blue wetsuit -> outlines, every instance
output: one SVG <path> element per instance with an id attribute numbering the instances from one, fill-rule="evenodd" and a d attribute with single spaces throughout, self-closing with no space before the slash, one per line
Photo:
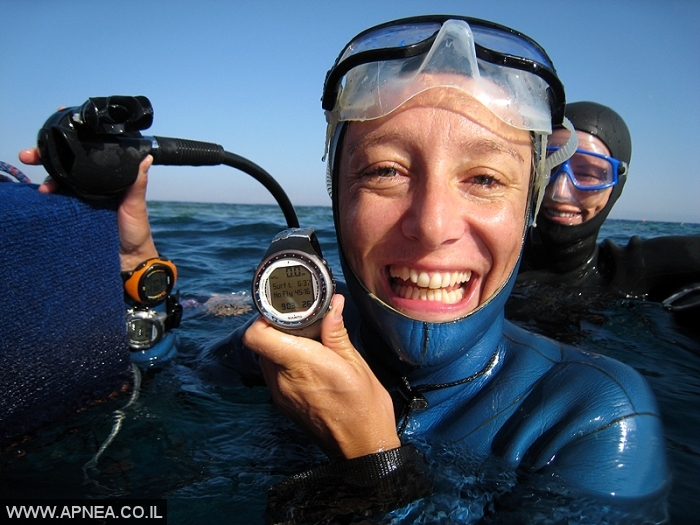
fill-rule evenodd
<path id="1" fill-rule="evenodd" d="M 470 467 L 496 459 L 501 467 L 514 471 L 518 483 L 573 497 L 614 497 L 619 501 L 643 501 L 663 493 L 668 481 L 661 422 L 652 392 L 643 378 L 631 368 L 613 359 L 583 352 L 520 329 L 504 319 L 503 308 L 516 276 L 493 298 L 466 318 L 449 323 L 433 324 L 408 319 L 369 296 L 346 268 L 345 275 L 350 275 L 349 295 L 360 302 L 348 300 L 344 316 L 352 340 L 394 399 L 402 443 L 452 450 L 469 458 Z M 318 518 L 325 502 L 338 492 L 349 494 L 354 502 L 361 498 L 375 499 L 369 509 L 389 510 L 429 494 L 431 488 L 417 480 L 430 476 L 405 444 L 405 452 L 382 453 L 318 468 L 283 482 L 271 491 L 272 521 Z M 246 377 L 259 375 L 255 358 L 241 344 L 242 327 L 216 353 Z M 337 501 L 329 504 L 330 513 L 339 513 Z M 348 297 L 348 290 L 341 286 L 340 291 Z M 443 468 L 431 464 L 431 470 Z"/>

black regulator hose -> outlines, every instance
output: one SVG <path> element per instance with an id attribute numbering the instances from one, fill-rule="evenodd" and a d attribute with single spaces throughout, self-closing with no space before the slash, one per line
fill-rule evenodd
<path id="1" fill-rule="evenodd" d="M 227 165 L 250 175 L 264 186 L 276 200 L 284 215 L 289 228 L 298 228 L 299 224 L 295 210 L 286 193 L 276 180 L 263 168 L 248 159 L 233 153 L 226 151 L 218 144 L 175 138 L 153 136 L 154 146 L 150 153 L 154 158 L 153 164 L 179 166 Z"/>
<path id="2" fill-rule="evenodd" d="M 271 193 L 282 210 L 289 228 L 299 227 L 298 219 L 292 203 L 278 182 L 265 170 L 248 159 L 226 151 L 218 144 L 175 138 L 142 136 L 139 130 L 149 128 L 153 119 L 153 111 L 149 100 L 142 96 L 91 97 L 83 106 L 62 109 L 49 118 L 39 132 L 38 142 L 42 163 L 53 179 L 85 199 L 100 199 L 117 196 L 136 181 L 139 163 L 149 154 L 153 155 L 155 165 L 188 166 L 211 166 L 224 164 L 244 172 L 256 179 Z"/>

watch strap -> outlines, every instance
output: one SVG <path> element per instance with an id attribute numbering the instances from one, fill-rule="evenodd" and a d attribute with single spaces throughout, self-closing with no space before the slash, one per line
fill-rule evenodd
<path id="1" fill-rule="evenodd" d="M 323 257 L 317 237 L 313 228 L 309 227 L 307 228 L 293 228 L 284 230 L 276 235 L 273 239 L 264 257 L 266 257 L 273 253 L 287 249 L 297 249 L 302 248 L 306 251 L 317 256 L 322 259 Z M 300 245 L 300 242 L 306 244 L 306 246 Z"/>

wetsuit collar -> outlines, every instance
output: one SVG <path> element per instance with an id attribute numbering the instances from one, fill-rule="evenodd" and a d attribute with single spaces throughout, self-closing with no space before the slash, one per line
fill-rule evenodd
<path id="1" fill-rule="evenodd" d="M 460 380 L 487 367 L 492 360 L 502 334 L 504 318 L 504 306 L 515 281 L 516 270 L 506 284 L 491 299 L 464 318 L 445 323 L 430 323 L 412 319 L 389 307 L 366 291 L 357 278 L 340 250 L 340 258 L 349 291 L 358 308 L 362 326 L 361 339 L 369 363 L 379 376 L 393 377 L 410 376 L 411 384 L 428 383 L 446 383 Z"/>

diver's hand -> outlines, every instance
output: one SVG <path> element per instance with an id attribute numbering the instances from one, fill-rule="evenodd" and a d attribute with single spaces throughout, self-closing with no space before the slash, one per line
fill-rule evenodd
<path id="1" fill-rule="evenodd" d="M 22 163 L 29 165 L 41 165 L 40 151 L 36 148 L 32 148 L 30 149 L 24 150 L 19 153 L 19 158 Z M 45 181 L 39 186 L 38 191 L 42 193 L 53 193 L 58 189 L 58 185 L 54 179 L 48 176 Z"/>
<path id="2" fill-rule="evenodd" d="M 337 294 L 332 299 L 332 308 L 322 321 L 321 335 L 322 343 L 309 339 L 285 334 L 275 329 L 262 318 L 257 319 L 244 334 L 243 343 L 259 355 L 261 368 L 276 404 L 303 429 L 311 434 L 327 455 L 333 459 L 349 459 L 399 447 L 401 444 L 396 431 L 392 401 L 389 395 L 351 343 L 343 322 L 344 296 Z"/>
<path id="3" fill-rule="evenodd" d="M 140 164 L 137 178 L 133 185 L 126 190 L 118 210 L 117 215 L 120 243 L 121 268 L 125 271 L 132 270 L 142 262 L 158 255 L 151 233 L 146 204 L 146 190 L 148 178 L 148 170 L 154 160 L 149 154 Z M 24 164 L 37 165 L 41 164 L 40 152 L 36 147 L 19 152 L 19 158 Z M 38 189 L 43 193 L 52 193 L 58 189 L 58 184 L 52 178 L 48 178 Z"/>
<path id="4" fill-rule="evenodd" d="M 142 262 L 148 259 L 157 257 L 158 255 L 151 232 L 148 216 L 146 200 L 146 193 L 148 178 L 148 171 L 153 162 L 153 157 L 149 155 L 140 163 L 137 179 L 125 192 L 117 214 L 120 242 L 121 267 L 123 271 L 131 271 Z"/>

